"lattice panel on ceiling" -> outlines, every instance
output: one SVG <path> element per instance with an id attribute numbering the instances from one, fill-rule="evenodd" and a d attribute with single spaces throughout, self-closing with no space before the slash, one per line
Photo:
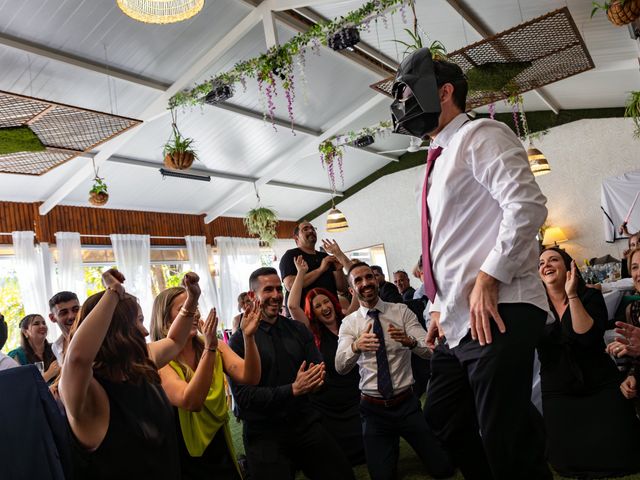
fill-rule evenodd
<path id="1" fill-rule="evenodd" d="M 514 77 L 502 91 L 470 90 L 467 99 L 467 110 L 469 110 L 538 88 L 596 67 L 567 7 L 564 7 L 451 53 L 448 56 L 449 60 L 459 65 L 466 74 L 473 68 L 490 63 L 531 62 L 531 65 Z M 370 87 L 390 97 L 394 77 L 388 77 Z"/>
<path id="2" fill-rule="evenodd" d="M 37 152 L 22 152 L 0 155 L 0 172 L 21 174 L 40 175 L 61 164 L 77 156 L 90 151 L 97 146 L 141 123 L 139 120 L 94 111 L 0 91 L 0 128 L 8 127 L 27 126 L 36 134 L 45 147 L 45 151 Z"/>

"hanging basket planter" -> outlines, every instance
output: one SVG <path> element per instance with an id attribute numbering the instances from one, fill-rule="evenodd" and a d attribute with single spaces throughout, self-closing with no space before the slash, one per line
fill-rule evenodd
<path id="1" fill-rule="evenodd" d="M 89 201 L 91 205 L 98 206 L 104 206 L 108 202 L 109 196 L 107 190 L 107 186 L 103 179 L 97 176 L 94 179 L 94 183 L 89 193 Z"/>
<path id="2" fill-rule="evenodd" d="M 360 41 L 360 35 L 358 29 L 354 26 L 350 27 L 347 27 L 337 31 L 327 39 L 327 43 L 330 48 L 336 51 L 340 51 L 346 49 L 350 49 Z"/>
<path id="3" fill-rule="evenodd" d="M 257 207 L 249 211 L 244 219 L 244 223 L 249 234 L 258 236 L 261 241 L 270 246 L 271 246 L 277 235 L 276 231 L 278 223 L 277 213 L 272 209 L 265 207 L 257 206 Z"/>
<path id="4" fill-rule="evenodd" d="M 171 153 L 166 153 L 164 159 L 164 165 L 168 168 L 176 170 L 185 170 L 190 168 L 193 163 L 195 156 L 193 152 L 187 151 L 175 151 Z"/>
<path id="5" fill-rule="evenodd" d="M 216 105 L 220 103 L 224 102 L 233 97 L 234 92 L 232 86 L 227 84 L 214 84 L 212 90 L 206 95 L 205 99 L 205 103 L 212 105 Z"/>
<path id="6" fill-rule="evenodd" d="M 607 16 L 614 25 L 621 26 L 627 25 L 637 19 L 640 15 L 640 0 L 630 0 L 622 1 L 618 0 L 612 2 L 607 9 Z"/>

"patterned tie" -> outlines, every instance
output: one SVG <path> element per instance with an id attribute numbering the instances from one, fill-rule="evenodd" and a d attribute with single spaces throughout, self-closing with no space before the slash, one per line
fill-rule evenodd
<path id="1" fill-rule="evenodd" d="M 376 351 L 378 390 L 383 397 L 383 398 L 388 399 L 393 397 L 393 386 L 386 349 L 383 329 L 379 317 L 379 311 L 375 309 L 368 311 L 368 316 L 374 320 L 372 332 L 378 337 L 380 346 Z"/>
<path id="2" fill-rule="evenodd" d="M 422 259 L 424 282 L 425 292 L 430 301 L 433 303 L 437 289 L 433 275 L 432 264 L 430 254 L 430 241 L 429 214 L 427 202 L 428 186 L 428 179 L 434 164 L 436 160 L 442 152 L 442 147 L 430 148 L 427 157 L 427 165 L 422 196 Z"/>

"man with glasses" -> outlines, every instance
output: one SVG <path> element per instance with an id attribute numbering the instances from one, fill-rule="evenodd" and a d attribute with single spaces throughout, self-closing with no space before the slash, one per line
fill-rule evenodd
<path id="1" fill-rule="evenodd" d="M 304 221 L 295 227 L 293 237 L 298 247 L 287 251 L 282 257 L 279 265 L 281 277 L 287 291 L 284 305 L 288 304 L 288 295 L 295 278 L 297 271 L 294 261 L 296 257 L 302 255 L 309 268 L 305 275 L 300 307 L 304 308 L 304 302 L 307 292 L 314 288 L 324 288 L 337 296 L 337 291 L 345 291 L 347 287 L 345 277 L 342 271 L 340 262 L 333 256 L 321 251 L 316 251 L 315 247 L 317 240 L 316 230 L 311 223 Z"/>

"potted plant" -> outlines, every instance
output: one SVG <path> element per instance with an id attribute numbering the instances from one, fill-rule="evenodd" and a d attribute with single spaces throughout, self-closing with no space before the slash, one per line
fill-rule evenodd
<path id="1" fill-rule="evenodd" d="M 177 113 L 175 108 L 171 108 L 172 124 L 172 134 L 169 140 L 165 145 L 163 150 L 164 158 L 164 165 L 168 168 L 179 170 L 184 170 L 190 168 L 197 155 L 192 147 L 195 140 L 189 138 L 183 137 L 179 131 L 177 125 Z"/>
<path id="2" fill-rule="evenodd" d="M 636 138 L 640 138 L 640 91 L 632 91 L 625 105 L 625 111 L 624 116 L 633 120 L 635 127 L 634 135 Z"/>
<path id="3" fill-rule="evenodd" d="M 601 10 L 605 11 L 612 24 L 619 26 L 623 26 L 632 22 L 640 16 L 640 0 L 614 0 L 610 1 L 606 1 L 601 4 L 593 1 L 593 8 L 590 16 L 593 17 L 597 11 Z"/>
<path id="4" fill-rule="evenodd" d="M 257 207 L 249 211 L 244 219 L 244 223 L 249 234 L 258 236 L 262 242 L 270 246 L 271 246 L 277 235 L 276 230 L 278 222 L 277 213 L 272 209 L 258 205 Z"/>
<path id="5" fill-rule="evenodd" d="M 89 201 L 92 205 L 97 206 L 102 206 L 106 204 L 109 198 L 107 186 L 103 179 L 95 175 L 93 185 L 89 192 Z"/>

